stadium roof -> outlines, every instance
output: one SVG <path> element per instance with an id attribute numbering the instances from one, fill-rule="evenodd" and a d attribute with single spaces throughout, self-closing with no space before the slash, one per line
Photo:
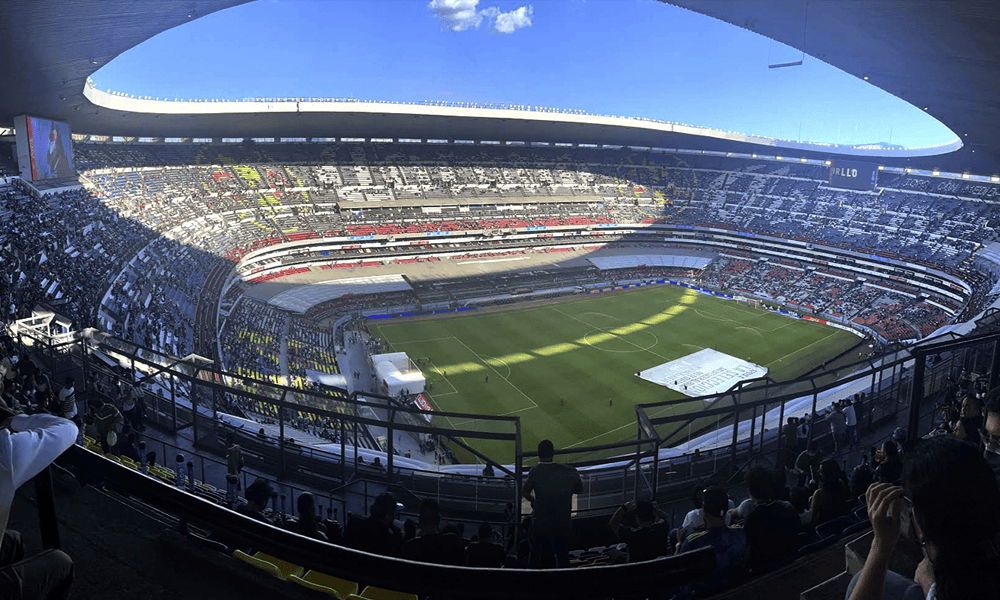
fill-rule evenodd
<path id="1" fill-rule="evenodd" d="M 395 104 L 330 102 L 212 103 L 142 101 L 110 95 L 85 85 L 89 76 L 118 55 L 158 33 L 213 12 L 243 3 L 247 0 L 207 0 L 172 2 L 157 0 L 62 0 L 40 3 L 29 0 L 6 0 L 0 18 L 0 123 L 9 126 L 17 115 L 28 114 L 69 122 L 75 132 L 133 137 L 333 137 L 535 141 L 688 148 L 819 157 L 840 153 L 877 155 L 887 151 L 799 144 L 641 120 L 538 112 Z M 991 1 L 947 0 L 824 2 L 800 0 L 678 0 L 671 3 L 730 22 L 802 50 L 925 109 L 959 135 L 965 147 L 944 156 L 879 158 L 883 164 L 994 174 L 1000 166 L 1000 6 Z"/>

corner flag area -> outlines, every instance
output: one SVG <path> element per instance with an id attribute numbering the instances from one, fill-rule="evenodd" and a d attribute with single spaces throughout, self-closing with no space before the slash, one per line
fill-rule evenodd
<path id="1" fill-rule="evenodd" d="M 768 373 L 768 368 L 722 353 L 710 348 L 707 348 L 686 356 L 639 372 L 639 378 L 652 382 L 691 397 L 719 394 L 724 392 L 740 381 L 762 377 Z"/>

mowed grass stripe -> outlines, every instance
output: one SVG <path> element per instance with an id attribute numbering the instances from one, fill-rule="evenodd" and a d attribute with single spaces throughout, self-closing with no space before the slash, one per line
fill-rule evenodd
<path id="1" fill-rule="evenodd" d="M 778 380 L 794 378 L 858 343 L 857 336 L 812 322 L 800 321 L 668 285 L 624 294 L 589 295 L 558 304 L 486 313 L 469 313 L 447 318 L 376 323 L 373 329 L 395 349 L 407 352 L 413 358 L 429 358 L 439 371 L 449 370 L 447 381 L 433 370 L 425 370 L 435 405 L 444 410 L 484 414 L 516 414 L 521 417 L 523 442 L 527 449 L 546 437 L 560 446 L 605 443 L 634 436 L 634 405 L 684 397 L 677 393 L 635 377 L 635 373 L 707 347 L 769 367 L 771 376 Z M 501 450 L 495 443 L 466 440 L 484 451 Z M 672 407 L 681 412 L 702 409 L 701 402 Z M 532 409 L 528 399 L 539 406 Z"/>

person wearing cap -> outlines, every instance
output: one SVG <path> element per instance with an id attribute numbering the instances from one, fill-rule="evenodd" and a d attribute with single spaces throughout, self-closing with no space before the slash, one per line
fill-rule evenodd
<path id="1" fill-rule="evenodd" d="M 578 472 L 571 466 L 554 463 L 554 444 L 549 440 L 542 440 L 538 445 L 539 462 L 529 473 L 523 489 L 523 496 L 532 505 L 532 545 L 529 557 L 529 568 L 544 568 L 552 560 L 557 568 L 569 566 L 568 540 L 572 526 L 572 495 L 582 493 L 583 483 Z"/>
<path id="2" fill-rule="evenodd" d="M 745 535 L 743 529 L 726 525 L 726 516 L 729 505 L 729 498 L 724 488 L 713 485 L 705 489 L 702 497 L 704 517 L 707 530 L 693 533 L 686 538 L 679 549 L 681 553 L 705 547 L 713 548 L 715 555 L 715 570 L 710 577 L 690 584 L 690 590 L 700 597 L 731 586 L 739 578 L 747 548 Z"/>
<path id="3" fill-rule="evenodd" d="M 386 556 L 403 557 L 403 533 L 395 524 L 397 505 L 396 497 L 390 493 L 382 493 L 375 498 L 370 508 L 368 517 L 356 517 L 349 520 L 346 525 L 343 540 L 343 544 L 348 547 L 363 551 Z"/>

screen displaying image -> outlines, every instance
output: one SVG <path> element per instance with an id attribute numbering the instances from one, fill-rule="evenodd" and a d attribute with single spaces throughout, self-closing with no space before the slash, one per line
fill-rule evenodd
<path id="1" fill-rule="evenodd" d="M 876 164 L 859 162 L 842 161 L 838 160 L 833 162 L 829 172 L 829 185 L 836 187 L 864 191 L 874 191 L 877 185 L 878 169 Z"/>
<path id="2" fill-rule="evenodd" d="M 26 118 L 31 168 L 31 176 L 34 181 L 46 179 L 70 177 L 75 174 L 73 162 L 71 132 L 68 124 L 32 117 Z"/>

